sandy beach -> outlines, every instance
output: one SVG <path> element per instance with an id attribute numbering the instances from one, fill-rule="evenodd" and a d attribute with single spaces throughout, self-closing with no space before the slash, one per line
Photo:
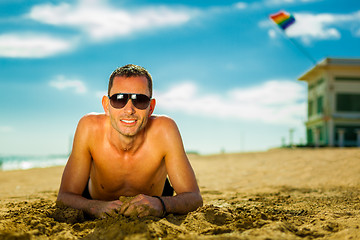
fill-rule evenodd
<path id="1" fill-rule="evenodd" d="M 275 149 L 264 152 L 210 155 L 206 156 L 196 155 L 188 155 L 195 172 L 204 200 L 204 206 L 186 215 L 169 215 L 164 218 L 149 217 L 141 219 L 119 216 L 93 220 L 86 219 L 81 211 L 55 205 L 56 198 L 63 167 L 55 167 L 39 169 L 0 172 L 0 239 L 171 239 L 360 239 L 360 149 L 353 148 L 335 149 Z"/>

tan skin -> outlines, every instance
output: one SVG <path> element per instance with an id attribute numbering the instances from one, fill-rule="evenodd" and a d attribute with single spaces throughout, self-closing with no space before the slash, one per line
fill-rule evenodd
<path id="1" fill-rule="evenodd" d="M 168 213 L 185 214 L 198 208 L 203 203 L 193 170 L 184 151 L 182 140 L 178 129 L 174 121 L 168 117 L 160 116 L 152 116 L 155 106 L 155 99 L 152 99 L 148 108 L 144 110 L 136 109 L 130 100 L 124 108 L 118 109 L 112 107 L 108 99 L 105 95 L 101 101 L 106 114 L 86 115 L 80 120 L 75 134 L 72 152 L 64 171 L 57 201 L 68 206 L 82 210 L 96 217 L 103 217 L 114 214 L 122 214 L 126 216 L 134 215 L 139 217 L 150 216 L 162 216 L 163 208 L 159 199 L 151 196 L 161 196 L 167 175 L 177 195 L 170 197 L 162 197 Z M 141 76 L 127 78 L 116 76 L 110 92 L 110 96 L 116 93 L 138 93 L 150 96 L 146 78 Z M 92 201 L 81 196 L 89 179 L 89 192 L 93 199 Z M 122 202 L 118 200 L 120 196 L 136 196 L 129 202 Z"/>

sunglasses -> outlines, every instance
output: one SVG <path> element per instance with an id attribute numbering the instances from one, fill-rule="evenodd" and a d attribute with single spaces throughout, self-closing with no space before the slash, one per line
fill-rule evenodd
<path id="1" fill-rule="evenodd" d="M 112 107 L 119 109 L 125 107 L 129 99 L 131 99 L 133 105 L 138 109 L 142 110 L 146 109 L 149 105 L 151 99 L 147 96 L 143 94 L 123 93 L 118 93 L 113 95 L 110 97 L 109 95 L 108 98 L 110 99 L 110 103 Z"/>

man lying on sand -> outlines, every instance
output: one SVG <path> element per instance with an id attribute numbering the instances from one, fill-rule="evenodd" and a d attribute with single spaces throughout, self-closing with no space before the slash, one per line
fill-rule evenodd
<path id="1" fill-rule="evenodd" d="M 79 121 L 74 138 L 73 149 L 63 173 L 62 180 L 57 200 L 61 203 L 73 208 L 80 209 L 93 216 L 100 217 L 117 213 L 127 216 L 131 215 L 141 217 L 152 215 L 160 217 L 164 216 L 168 213 L 185 214 L 198 208 L 203 203 L 193 170 L 186 156 L 180 134 L 175 122 L 166 116 L 152 116 L 155 106 L 155 99 L 152 99 L 152 79 L 147 70 L 139 66 L 129 64 L 115 70 L 110 77 L 108 89 L 108 95 L 101 98 L 105 114 L 90 114 L 85 116 Z M 136 196 L 130 201 L 123 201 L 119 200 L 121 196 Z M 167 174 L 176 193 L 174 197 L 172 188 L 167 180 Z"/>

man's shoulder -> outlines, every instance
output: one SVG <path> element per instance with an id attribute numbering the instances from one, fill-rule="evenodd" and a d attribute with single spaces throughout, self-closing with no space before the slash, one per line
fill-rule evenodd
<path id="1" fill-rule="evenodd" d="M 152 115 L 150 119 L 150 131 L 154 133 L 157 136 L 161 136 L 161 138 L 165 138 L 168 136 L 170 136 L 177 133 L 178 132 L 178 128 L 175 121 L 171 118 L 167 116 L 163 115 Z"/>
<path id="2" fill-rule="evenodd" d="M 78 124 L 79 127 L 87 127 L 91 126 L 92 129 L 96 128 L 94 127 L 99 127 L 104 125 L 106 119 L 106 115 L 102 113 L 90 113 L 85 115 L 80 119 L 80 120 Z"/>
<path id="3" fill-rule="evenodd" d="M 80 121 L 90 122 L 93 121 L 102 121 L 106 119 L 106 115 L 104 113 L 100 113 L 92 112 L 90 113 L 89 113 L 83 116 Z"/>
<path id="4" fill-rule="evenodd" d="M 173 154 L 177 154 L 183 151 L 183 146 L 180 132 L 174 120 L 167 116 L 153 116 L 151 125 L 149 137 L 151 141 L 155 148 L 161 149 L 163 156 L 173 156 Z"/>
<path id="5" fill-rule="evenodd" d="M 159 127 L 162 128 L 167 127 L 171 127 L 171 126 L 175 127 L 176 125 L 175 121 L 171 118 L 165 115 L 153 115 L 150 117 L 151 125 L 155 125 L 153 126 L 157 128 Z"/>

